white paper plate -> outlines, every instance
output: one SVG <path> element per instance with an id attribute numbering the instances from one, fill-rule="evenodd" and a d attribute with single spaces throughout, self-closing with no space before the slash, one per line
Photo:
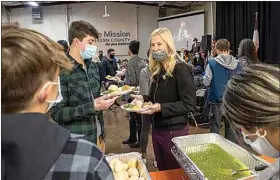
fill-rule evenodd
<path id="1" fill-rule="evenodd" d="M 109 93 L 108 96 L 110 94 L 116 96 L 120 96 L 125 95 L 131 93 L 131 90 L 126 90 L 128 91 L 122 91 L 114 93 Z M 104 94 L 102 91 L 101 93 L 102 97 L 103 95 L 107 95 L 108 94 Z"/>
<path id="2" fill-rule="evenodd" d="M 149 107 L 147 107 L 140 109 L 135 110 L 133 109 L 126 108 L 124 107 L 126 104 L 122 105 L 121 104 L 121 109 L 122 109 L 129 112 L 141 112 L 145 111 L 149 109 Z"/>
<path id="3" fill-rule="evenodd" d="M 121 79 L 115 76 L 113 76 L 110 78 L 105 77 L 106 79 L 112 81 L 117 81 L 115 82 L 120 81 L 121 81 Z"/>

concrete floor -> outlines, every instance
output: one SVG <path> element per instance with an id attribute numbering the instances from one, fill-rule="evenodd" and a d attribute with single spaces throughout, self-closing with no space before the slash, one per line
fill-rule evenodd
<path id="1" fill-rule="evenodd" d="M 129 134 L 129 117 L 127 112 L 118 107 L 113 111 L 108 111 L 104 112 L 104 117 L 106 133 L 106 155 L 110 154 L 111 153 L 121 153 L 136 152 L 140 152 L 140 149 L 133 149 L 131 148 L 127 145 L 122 145 L 122 141 L 128 138 Z M 157 168 L 153 167 L 154 155 L 152 143 L 151 131 L 150 133 L 149 142 L 147 150 L 147 162 L 146 166 L 150 172 L 157 171 Z M 209 132 L 209 128 L 194 128 L 196 127 L 191 125 L 190 128 L 190 134 L 196 134 L 207 133 Z"/>

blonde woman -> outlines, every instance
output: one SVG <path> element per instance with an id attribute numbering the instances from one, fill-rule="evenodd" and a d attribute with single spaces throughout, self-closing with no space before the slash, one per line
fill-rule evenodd
<path id="1" fill-rule="evenodd" d="M 231 122 L 232 126 L 242 130 L 243 141 L 247 144 L 258 154 L 269 156 L 275 158 L 279 159 L 272 165 L 259 174 L 256 180 L 280 180 L 279 174 L 280 138 L 279 139 L 280 133 L 280 85 L 279 81 L 280 77 L 280 68 L 270 65 L 256 64 L 245 68 L 237 75 L 233 76 L 229 83 L 224 95 L 222 108 L 225 117 Z"/>
<path id="2" fill-rule="evenodd" d="M 194 78 L 190 67 L 184 61 L 180 60 L 179 56 L 176 51 L 171 32 L 165 28 L 160 28 L 153 31 L 150 37 L 150 49 L 149 66 L 152 76 L 152 83 L 150 89 L 149 95 L 145 96 L 137 95 L 135 99 L 147 102 L 150 101 L 155 104 L 148 110 L 141 114 L 152 114 L 152 135 L 154 151 L 159 171 L 160 170 L 165 170 L 178 168 L 180 167 L 171 152 L 171 148 L 173 145 L 171 139 L 178 136 L 189 135 L 188 116 L 188 112 L 193 111 L 195 106 L 195 87 Z"/>

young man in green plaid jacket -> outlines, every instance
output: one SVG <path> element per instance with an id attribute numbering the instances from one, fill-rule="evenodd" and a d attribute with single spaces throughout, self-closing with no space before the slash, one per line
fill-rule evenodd
<path id="1" fill-rule="evenodd" d="M 73 71 L 69 72 L 60 72 L 61 91 L 63 98 L 63 100 L 52 108 L 50 112 L 53 119 L 60 125 L 70 130 L 72 133 L 85 135 L 85 139 L 97 144 L 100 148 L 104 150 L 100 145 L 100 142 L 104 142 L 104 124 L 102 110 L 107 110 L 114 102 L 119 97 L 114 97 L 112 98 L 104 96 L 100 97 L 100 91 L 101 87 L 100 76 L 98 65 L 92 62 L 92 58 L 96 53 L 96 41 L 98 38 L 99 34 L 95 28 L 90 23 L 83 21 L 75 21 L 71 23 L 69 31 L 69 42 L 71 46 L 68 56 L 70 61 L 73 65 Z"/>

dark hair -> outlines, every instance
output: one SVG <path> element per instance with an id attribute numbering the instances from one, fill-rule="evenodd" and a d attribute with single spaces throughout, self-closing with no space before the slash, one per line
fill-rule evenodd
<path id="1" fill-rule="evenodd" d="M 229 51 L 230 49 L 230 42 L 226 39 L 219 39 L 216 43 L 215 47 L 216 47 L 217 50 L 222 51 Z"/>
<path id="2" fill-rule="evenodd" d="M 147 52 L 147 56 L 149 59 L 150 53 L 150 47 Z"/>
<path id="3" fill-rule="evenodd" d="M 103 53 L 102 49 L 101 51 L 100 49 L 99 53 Z"/>
<path id="4" fill-rule="evenodd" d="M 87 35 L 89 35 L 95 38 L 96 39 L 98 39 L 99 35 L 98 31 L 89 23 L 85 21 L 81 20 L 79 21 L 73 21 L 70 26 L 68 38 L 70 45 L 72 44 L 74 38 L 78 38 L 81 42 L 86 36 Z"/>
<path id="5" fill-rule="evenodd" d="M 140 42 L 135 40 L 131 41 L 129 45 L 129 49 L 132 53 L 133 54 L 138 54 L 140 45 Z"/>
<path id="6" fill-rule="evenodd" d="M 109 50 L 108 48 L 107 54 L 109 54 L 114 51 L 116 51 L 114 49 L 110 48 Z"/>
<path id="7" fill-rule="evenodd" d="M 69 48 L 69 46 L 66 40 L 61 40 L 57 41 L 58 44 L 59 42 L 60 46 L 61 44 L 65 52 L 67 52 Z"/>
<path id="8" fill-rule="evenodd" d="M 198 66 L 195 67 L 193 71 L 194 71 L 194 75 L 202 74 L 203 72 L 203 71 L 202 67 L 198 65 Z"/>
<path id="9" fill-rule="evenodd" d="M 193 40 L 194 43 L 194 41 L 198 41 L 197 37 L 196 39 L 195 37 Z"/>
<path id="10" fill-rule="evenodd" d="M 241 40 L 241 41 L 239 45 L 238 52 L 238 56 L 239 58 L 243 56 L 247 57 L 251 62 L 252 60 L 252 64 L 253 63 L 259 62 L 258 61 L 257 55 L 256 48 L 253 41 L 250 39 L 245 39 Z"/>
<path id="11" fill-rule="evenodd" d="M 187 56 L 189 55 L 190 51 L 186 49 L 184 51 L 184 55 Z"/>
<path id="12" fill-rule="evenodd" d="M 71 70 L 72 65 L 66 56 L 62 48 L 59 44 L 42 34 L 33 30 L 12 26 L 11 27 L 7 26 L 2 27 L 2 34 L 1 38 L 2 44 L 2 60 L 1 64 L 2 78 L 1 76 L 2 84 L 1 88 L 2 94 L 2 105 L 1 109 L 3 114 L 10 113 L 15 113 L 26 109 L 30 104 L 35 94 L 43 83 L 47 80 L 53 81 L 55 76 L 54 75 L 59 67 L 60 68 Z"/>

